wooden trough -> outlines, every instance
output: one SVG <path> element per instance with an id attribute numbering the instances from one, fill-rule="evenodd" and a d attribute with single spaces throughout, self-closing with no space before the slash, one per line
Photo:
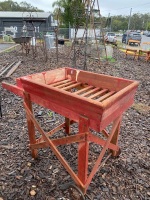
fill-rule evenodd
<path id="1" fill-rule="evenodd" d="M 17 37 L 13 38 L 13 39 L 16 44 L 29 43 L 31 41 L 31 37 L 29 36 L 20 36 L 22 37 Z"/>
<path id="2" fill-rule="evenodd" d="M 26 53 L 26 55 L 29 54 L 30 49 L 31 47 L 30 43 L 32 38 L 31 36 L 23 36 L 14 38 L 13 39 L 16 44 L 20 44 L 21 46 L 21 47 L 22 53 L 24 49 Z"/>
<path id="3" fill-rule="evenodd" d="M 37 157 L 37 150 L 40 148 L 50 147 L 56 156 L 71 176 L 74 181 L 85 195 L 86 191 L 94 175 L 97 171 L 105 155 L 106 151 L 109 152 L 109 156 L 118 156 L 120 153 L 120 149 L 118 145 L 118 138 L 120 131 L 120 125 L 123 113 L 133 104 L 134 96 L 138 86 L 138 82 L 136 81 L 93 73 L 70 68 L 61 68 L 18 78 L 16 80 L 17 85 L 11 85 L 7 83 L 2 84 L 4 88 L 24 98 L 24 105 L 27 116 L 28 130 L 29 135 L 31 152 L 33 157 Z M 64 116 L 65 118 L 65 122 L 47 133 L 42 129 L 32 113 L 32 102 L 36 103 L 42 106 L 50 109 Z M 61 154 L 57 148 L 58 145 L 70 144 L 75 142 L 78 143 L 78 173 L 74 172 L 68 163 Z M 103 147 L 91 172 L 89 174 L 88 169 L 89 143 L 93 142 Z M 51 137 L 54 133 L 64 127 L 67 135 L 63 138 L 53 139 Z M 79 125 L 79 131 L 76 135 L 71 135 L 70 130 L 70 125 L 76 121 Z M 106 139 L 102 139 L 99 134 L 98 136 L 91 133 L 89 129 L 92 129 L 103 134 Z M 35 137 L 34 125 L 41 135 L 37 140 Z M 110 132 L 106 132 L 106 127 L 111 124 L 112 122 L 112 128 Z"/>

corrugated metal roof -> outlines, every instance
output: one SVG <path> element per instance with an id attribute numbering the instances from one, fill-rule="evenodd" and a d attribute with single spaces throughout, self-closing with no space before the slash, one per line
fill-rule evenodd
<path id="1" fill-rule="evenodd" d="M 0 18 L 31 18 L 29 17 L 36 18 L 47 18 L 51 15 L 50 13 L 42 12 L 17 12 L 13 11 L 15 12 L 5 11 L 0 11 Z"/>

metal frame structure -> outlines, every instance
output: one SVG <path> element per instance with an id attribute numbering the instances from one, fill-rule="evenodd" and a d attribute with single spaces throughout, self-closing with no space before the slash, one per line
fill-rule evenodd
<path id="1" fill-rule="evenodd" d="M 101 60 L 100 55 L 98 40 L 96 33 L 96 28 L 97 26 L 100 30 L 102 35 L 101 36 L 102 41 L 104 48 L 105 54 L 107 60 L 107 53 L 105 43 L 103 30 L 101 26 L 101 16 L 100 12 L 99 1 L 97 0 L 84 0 L 83 2 L 85 6 L 85 14 L 84 12 L 85 19 L 84 32 L 82 38 L 82 45 L 84 42 L 84 64 L 83 69 L 86 70 L 87 70 L 87 64 L 88 56 L 87 49 L 89 44 L 88 40 L 88 36 L 89 24 L 91 29 L 92 28 L 94 32 L 94 36 L 96 43 L 97 54 L 99 62 L 99 64 Z M 74 55 L 73 58 L 73 67 L 76 68 L 77 68 L 77 63 L 76 65 L 77 58 L 78 51 L 81 50 L 81 46 L 77 47 L 77 35 L 79 28 L 79 24 L 76 24 L 76 21 L 74 25 L 75 30 L 75 34 L 70 53 L 71 53 L 72 50 Z M 76 7 L 79 5 L 76 5 L 75 10 L 75 18 L 78 18 L 82 16 L 79 16 L 78 17 L 79 8 Z M 99 22 L 95 22 L 94 17 L 94 12 L 97 12 L 99 17 Z M 97 6 L 97 9 L 95 9 L 95 6 Z M 81 13 L 79 14 L 81 15 Z"/>
<path id="2" fill-rule="evenodd" d="M 29 54 L 30 50 L 31 51 L 33 55 L 34 60 L 40 52 L 43 55 L 44 59 L 44 61 L 47 61 L 47 53 L 45 41 L 43 36 L 42 38 L 40 34 L 38 34 L 38 35 L 40 42 L 39 41 L 37 45 L 37 39 L 36 28 L 35 23 L 39 25 L 37 26 L 40 27 L 46 20 L 47 19 L 37 18 L 37 16 L 32 15 L 32 12 L 28 14 L 30 15 L 25 17 L 25 19 L 22 15 L 23 19 L 24 25 L 22 29 L 22 35 L 19 37 L 17 37 L 13 38 L 14 42 L 21 45 L 22 54 L 25 50 L 26 56 Z"/>
<path id="3" fill-rule="evenodd" d="M 34 25 L 35 21 L 37 24 L 38 22 L 40 27 L 42 23 L 46 21 L 45 19 L 36 19 L 33 15 L 32 17 L 32 13 L 31 13 L 29 18 L 24 19 L 22 20 L 26 23 L 27 31 L 27 32 L 31 32 L 32 33 L 32 37 L 31 42 L 32 42 L 31 47 L 33 55 L 33 59 L 34 58 L 37 56 L 38 52 L 37 48 L 38 46 L 36 40 L 37 42 L 37 39 L 35 31 L 36 31 L 35 28 L 35 23 Z M 47 60 L 47 54 L 45 42 L 43 37 L 42 39 L 42 42 L 40 42 L 40 48 L 42 48 L 42 51 L 41 51 L 45 59 L 46 62 Z"/>
<path id="4" fill-rule="evenodd" d="M 99 168 L 111 155 L 115 157 L 120 154 L 120 149 L 118 143 L 118 138 L 120 131 L 120 126 L 123 112 L 127 110 L 132 104 L 134 100 L 134 96 L 138 86 L 138 82 L 130 80 L 108 76 L 70 68 L 61 68 L 49 71 L 17 78 L 17 85 L 11 85 L 7 83 L 2 83 L 2 86 L 8 90 L 20 96 L 24 99 L 24 106 L 26 113 L 30 146 L 31 151 L 33 158 L 37 157 L 38 148 L 45 148 L 50 147 L 52 151 L 70 175 L 76 184 L 85 195 L 86 191 L 93 177 Z M 50 109 L 64 116 L 66 121 L 53 129 L 52 131 L 46 132 L 42 129 L 35 117 L 32 110 L 32 102 L 33 102 L 42 106 Z M 70 144 L 73 143 L 78 143 L 78 170 L 77 175 L 73 170 L 57 148 L 57 146 L 62 145 Z M 97 159 L 91 172 L 89 174 L 88 169 L 89 145 L 91 142 L 102 146 L 102 149 Z M 66 136 L 61 138 L 53 139 L 50 137 L 62 128 L 65 128 Z M 77 134 L 71 134 L 70 125 L 75 122 L 78 123 L 79 131 Z M 96 131 L 102 133 L 105 139 L 101 138 L 100 135 L 91 134 L 90 128 Z M 41 135 L 37 140 L 35 134 L 35 126 Z M 106 127 L 113 123 L 111 131 L 110 132 L 106 131 Z M 107 158 L 103 161 L 105 154 L 108 150 L 110 153 Z"/>

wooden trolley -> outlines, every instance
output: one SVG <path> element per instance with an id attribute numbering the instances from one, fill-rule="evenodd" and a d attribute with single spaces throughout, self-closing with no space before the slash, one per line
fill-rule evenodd
<path id="1" fill-rule="evenodd" d="M 58 159 L 71 176 L 74 181 L 84 195 L 94 175 L 97 171 L 107 150 L 111 153 L 112 156 L 118 156 L 120 152 L 120 149 L 118 145 L 118 138 L 120 130 L 120 125 L 123 112 L 127 110 L 132 105 L 134 100 L 134 96 L 138 86 L 138 82 L 136 81 L 99 74 L 79 70 L 71 68 L 61 68 L 18 78 L 16 80 L 17 86 L 6 83 L 2 84 L 4 88 L 24 98 L 24 105 L 26 113 L 28 126 L 28 130 L 32 155 L 35 159 L 37 156 L 37 150 L 40 148 L 50 147 Z M 32 110 L 32 102 L 36 103 L 42 106 L 50 109 L 64 116 L 65 118 L 65 122 L 47 133 L 41 128 L 34 116 Z M 58 145 L 70 144 L 75 142 L 78 143 L 78 170 L 77 175 L 72 169 L 68 163 L 61 154 L 57 148 Z M 88 174 L 88 167 L 89 145 L 90 141 L 103 147 L 96 162 L 91 172 Z M 51 137 L 53 134 L 64 127 L 67 134 L 64 138 L 53 139 Z M 70 135 L 70 124 L 76 121 L 79 125 L 79 132 L 74 135 Z M 103 139 L 99 136 L 95 135 L 90 132 L 90 128 L 98 132 L 100 132 L 106 137 Z M 37 140 L 35 137 L 34 125 L 41 135 Z M 110 132 L 106 131 L 106 127 L 111 123 L 113 123 L 112 128 Z"/>

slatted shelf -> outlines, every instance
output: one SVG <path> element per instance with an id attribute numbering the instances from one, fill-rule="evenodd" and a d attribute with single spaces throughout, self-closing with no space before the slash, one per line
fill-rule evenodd
<path id="1" fill-rule="evenodd" d="M 67 87 L 61 88 L 64 90 L 69 90 L 74 88 L 78 86 L 81 86 L 83 84 L 79 82 L 74 84 L 73 84 Z"/>
<path id="2" fill-rule="evenodd" d="M 81 89 L 75 92 L 74 93 L 74 94 L 78 94 L 82 93 L 86 91 L 94 88 L 94 86 L 88 86 L 86 87 Z"/>
<path id="3" fill-rule="evenodd" d="M 114 94 L 115 94 L 115 91 L 111 91 L 102 96 L 95 100 L 98 101 L 104 101 L 105 100 Z"/>
<path id="4" fill-rule="evenodd" d="M 68 79 L 64 79 L 66 80 L 59 81 L 55 83 L 49 85 L 55 87 L 61 85 L 65 83 L 70 82 L 70 80 Z"/>
<path id="5" fill-rule="evenodd" d="M 66 87 L 75 83 L 77 82 L 75 81 L 71 81 L 57 86 L 54 87 L 61 88 L 62 88 L 62 89 Z"/>
<path id="6" fill-rule="evenodd" d="M 60 81 L 56 83 L 50 85 L 61 90 L 65 90 L 72 93 L 80 96 L 83 97 L 87 98 L 92 99 L 98 102 L 101 102 L 105 100 L 117 92 L 113 91 L 109 91 L 108 89 L 101 88 L 99 87 L 89 86 L 87 84 L 85 88 L 84 85 L 84 84 L 80 82 L 72 81 L 65 79 L 67 80 Z M 78 88 L 79 86 L 82 88 L 76 91 L 73 90 L 79 89 Z"/>
<path id="7" fill-rule="evenodd" d="M 99 97 L 99 96 L 104 94 L 109 90 L 107 89 L 103 89 L 98 92 L 88 97 L 88 98 L 93 99 Z"/>
<path id="8" fill-rule="evenodd" d="M 95 88 L 93 89 L 92 87 L 92 89 L 86 92 L 81 94 L 80 96 L 87 97 L 87 96 L 92 94 L 100 90 L 100 88 Z"/>

